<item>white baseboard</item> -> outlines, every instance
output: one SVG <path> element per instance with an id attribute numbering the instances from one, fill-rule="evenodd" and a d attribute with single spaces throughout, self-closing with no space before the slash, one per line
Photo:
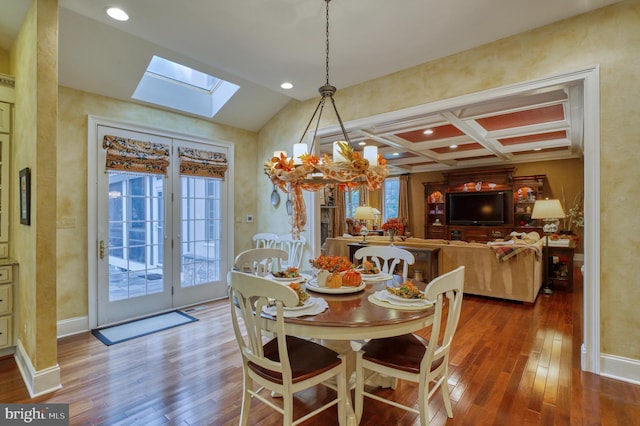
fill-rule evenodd
<path id="1" fill-rule="evenodd" d="M 89 331 L 89 321 L 87 316 L 82 317 L 78 317 L 62 320 L 57 322 L 57 338 L 65 337 Z"/>
<path id="2" fill-rule="evenodd" d="M 60 368 L 58 364 L 54 366 L 39 371 L 35 371 L 30 359 L 23 346 L 21 340 L 18 340 L 14 357 L 23 379 L 31 398 L 50 393 L 61 388 Z"/>
<path id="3" fill-rule="evenodd" d="M 603 376 L 635 384 L 640 384 L 640 361 L 608 354 L 601 354 L 600 361 L 600 374 Z"/>

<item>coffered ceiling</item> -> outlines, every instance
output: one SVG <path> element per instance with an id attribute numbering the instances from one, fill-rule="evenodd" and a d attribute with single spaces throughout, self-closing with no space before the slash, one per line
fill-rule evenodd
<path id="1" fill-rule="evenodd" d="M 417 114 L 408 113 L 386 120 L 382 117 L 363 123 L 347 124 L 348 134 L 354 148 L 358 150 L 359 144 L 376 145 L 395 173 L 408 173 L 441 170 L 452 168 L 486 166 L 515 163 L 573 158 L 580 158 L 582 154 L 583 112 L 583 88 L 581 84 L 569 83 L 535 90 L 530 90 L 445 109 Z M 320 141 L 321 152 L 331 154 L 331 141 L 345 138 L 336 130 L 323 135 Z"/>

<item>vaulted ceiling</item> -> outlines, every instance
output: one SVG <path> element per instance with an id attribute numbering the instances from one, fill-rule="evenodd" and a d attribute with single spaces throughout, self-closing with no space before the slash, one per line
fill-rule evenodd
<path id="1" fill-rule="evenodd" d="M 116 22 L 106 16 L 105 9 L 114 3 L 110 0 L 59 0 L 59 82 L 63 86 L 133 102 L 131 95 L 153 55 L 165 57 L 240 85 L 240 90 L 212 121 L 257 131 L 292 99 L 305 100 L 317 97 L 317 89 L 325 81 L 325 0 L 230 0 L 178 2 L 174 0 L 121 0 L 116 3 L 128 11 L 131 18 L 128 22 Z M 560 85 L 540 90 L 523 92 L 441 109 L 352 123 L 348 130 L 353 143 L 376 144 L 396 172 L 413 172 L 581 156 L 582 131 L 582 87 Z M 444 0 L 404 0 L 400 3 L 386 0 L 334 0 L 330 2 L 331 83 L 340 89 L 611 4 L 619 0 L 537 0 L 478 0 L 471 2 Z M 0 48 L 9 49 L 30 2 L 26 0 L 7 0 L 0 3 Z M 334 134 L 324 131 L 320 145 L 324 151 Z M 287 91 L 278 86 L 285 80 L 293 82 L 294 88 Z M 422 133 L 427 129 L 434 131 L 429 136 Z"/>

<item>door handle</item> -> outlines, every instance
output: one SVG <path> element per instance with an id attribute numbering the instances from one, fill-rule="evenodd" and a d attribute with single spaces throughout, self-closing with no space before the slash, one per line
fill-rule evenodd
<path id="1" fill-rule="evenodd" d="M 104 240 L 100 240 L 99 245 L 99 258 L 102 259 L 104 258 L 106 246 Z"/>

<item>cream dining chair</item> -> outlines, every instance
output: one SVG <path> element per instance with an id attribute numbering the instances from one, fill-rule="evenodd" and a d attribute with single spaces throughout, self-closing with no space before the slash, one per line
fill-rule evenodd
<path id="1" fill-rule="evenodd" d="M 337 404 L 339 424 L 343 425 L 346 417 L 346 401 L 350 396 L 347 387 L 345 358 L 332 350 L 314 342 L 287 334 L 284 324 L 284 307 L 295 307 L 298 303 L 299 299 L 295 291 L 287 286 L 264 278 L 235 271 L 230 271 L 229 276 L 230 286 L 229 295 L 231 316 L 235 335 L 242 356 L 243 378 L 243 392 L 240 425 L 248 425 L 249 413 L 252 398 L 258 399 L 283 415 L 283 425 L 296 425 Z M 293 421 L 294 393 L 322 384 L 335 391 L 336 396 L 318 408 Z M 264 329 L 265 321 L 261 316 L 263 308 L 275 305 L 275 329 L 276 337 L 265 342 L 270 334 Z M 282 403 L 278 405 L 262 394 L 263 389 L 282 396 Z M 335 379 L 335 384 L 326 382 Z M 241 327 L 239 315 L 244 323 Z M 258 423 L 255 418 L 251 424 Z"/>
<path id="2" fill-rule="evenodd" d="M 357 352 L 356 369 L 355 408 L 357 419 L 360 420 L 363 410 L 364 396 L 420 415 L 420 425 L 425 426 L 429 423 L 429 399 L 440 387 L 446 411 L 449 418 L 453 417 L 448 384 L 448 374 L 449 352 L 460 315 L 463 295 L 464 277 L 464 266 L 439 276 L 430 282 L 425 290 L 425 298 L 436 303 L 433 323 L 428 341 L 417 335 L 409 334 L 387 338 L 370 340 Z M 419 409 L 386 398 L 365 390 L 365 381 L 373 372 L 399 379 L 418 383 L 419 390 L 418 405 Z M 445 305 L 448 305 L 445 316 Z"/>
<path id="3" fill-rule="evenodd" d="M 304 236 L 300 236 L 299 239 L 295 239 L 291 233 L 278 236 L 275 246 L 276 247 L 287 252 L 289 256 L 288 261 L 284 263 L 283 267 L 295 267 L 300 268 L 304 250 L 306 244 L 306 240 Z"/>
<path id="4" fill-rule="evenodd" d="M 274 247 L 278 238 L 278 234 L 265 232 L 266 233 L 258 233 L 253 235 L 252 239 L 255 245 L 255 248 L 270 248 Z"/>
<path id="5" fill-rule="evenodd" d="M 398 265 L 402 265 L 402 277 L 406 280 L 408 276 L 408 266 L 414 264 L 415 258 L 411 252 L 397 247 L 385 246 L 369 246 L 358 249 L 353 256 L 355 260 L 369 261 L 373 262 L 380 271 L 384 273 L 393 274 Z"/>
<path id="6" fill-rule="evenodd" d="M 235 270 L 241 271 L 260 276 L 264 276 L 271 272 L 282 270 L 282 266 L 288 259 L 288 252 L 275 248 L 256 248 L 244 251 L 235 256 L 234 265 Z"/>

